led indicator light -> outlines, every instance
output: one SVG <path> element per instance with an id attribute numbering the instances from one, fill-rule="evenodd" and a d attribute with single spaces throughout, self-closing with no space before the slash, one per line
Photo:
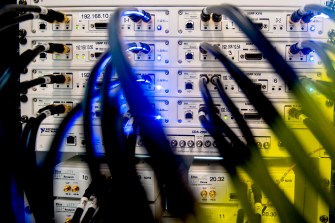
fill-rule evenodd
<path id="1" fill-rule="evenodd" d="M 85 59 L 86 58 L 85 54 L 82 54 L 82 59 Z"/>
<path id="2" fill-rule="evenodd" d="M 156 89 L 159 90 L 163 89 L 162 88 L 162 86 L 160 85 L 156 85 Z"/>
<path id="3" fill-rule="evenodd" d="M 161 55 L 158 55 L 157 58 L 158 61 L 161 61 L 162 58 Z"/>
<path id="4" fill-rule="evenodd" d="M 76 25 L 76 30 L 79 30 L 79 25 Z"/>
<path id="5" fill-rule="evenodd" d="M 224 116 L 224 120 L 228 120 L 228 116 Z"/>
<path id="6" fill-rule="evenodd" d="M 157 30 L 162 30 L 162 26 L 160 25 L 158 25 L 157 28 Z"/>
<path id="7" fill-rule="evenodd" d="M 79 59 L 79 55 L 77 53 L 75 57 L 77 58 L 75 59 Z"/>
<path id="8" fill-rule="evenodd" d="M 310 31 L 314 32 L 315 30 L 315 26 L 311 26 L 310 29 Z"/>
<path id="9" fill-rule="evenodd" d="M 314 61 L 314 57 L 312 56 L 310 56 L 309 61 L 313 62 Z"/>

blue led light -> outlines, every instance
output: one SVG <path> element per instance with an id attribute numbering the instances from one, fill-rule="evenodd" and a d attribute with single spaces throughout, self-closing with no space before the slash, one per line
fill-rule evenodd
<path id="1" fill-rule="evenodd" d="M 310 56 L 309 61 L 313 62 L 314 61 L 314 57 L 312 56 Z"/>
<path id="2" fill-rule="evenodd" d="M 161 120 L 162 118 L 162 116 L 160 115 L 158 115 L 154 117 L 156 120 Z"/>
<path id="3" fill-rule="evenodd" d="M 311 26 L 310 29 L 310 31 L 314 32 L 316 28 L 314 27 L 316 26 Z"/>
<path id="4" fill-rule="evenodd" d="M 161 61 L 162 58 L 159 54 L 157 57 L 157 61 Z"/>
<path id="5" fill-rule="evenodd" d="M 162 30 L 162 26 L 160 25 L 158 25 L 157 28 L 157 30 Z"/>

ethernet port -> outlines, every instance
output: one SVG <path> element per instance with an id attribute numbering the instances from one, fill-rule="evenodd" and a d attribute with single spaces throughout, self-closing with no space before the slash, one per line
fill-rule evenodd
<path id="1" fill-rule="evenodd" d="M 191 52 L 187 52 L 185 55 L 185 59 L 188 60 L 193 60 L 194 58 L 194 54 Z"/>
<path id="2" fill-rule="evenodd" d="M 185 112 L 185 119 L 190 120 L 188 119 L 193 119 L 193 112 L 192 111 L 189 111 Z"/>
<path id="3" fill-rule="evenodd" d="M 40 53 L 39 57 L 41 58 L 39 59 L 46 59 L 47 58 L 47 54 L 45 52 L 41 52 L 43 53 Z"/>
<path id="4" fill-rule="evenodd" d="M 69 145 L 76 145 L 76 136 L 68 136 L 66 139 L 66 144 Z"/>
<path id="5" fill-rule="evenodd" d="M 194 28 L 194 22 L 192 21 L 188 21 L 185 26 L 186 30 L 193 30 Z"/>
<path id="6" fill-rule="evenodd" d="M 45 30 L 46 28 L 46 23 L 40 23 L 39 26 L 40 31 L 41 30 Z"/>
<path id="7" fill-rule="evenodd" d="M 193 83 L 191 82 L 186 82 L 185 85 L 185 89 L 188 90 L 193 90 Z"/>

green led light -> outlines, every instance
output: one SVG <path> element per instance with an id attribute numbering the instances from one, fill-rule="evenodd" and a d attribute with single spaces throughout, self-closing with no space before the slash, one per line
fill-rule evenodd
<path id="1" fill-rule="evenodd" d="M 79 59 L 79 54 L 76 54 L 75 58 L 76 56 L 76 59 Z"/>
<path id="2" fill-rule="evenodd" d="M 82 59 L 85 59 L 86 58 L 85 54 L 82 54 Z"/>
<path id="3" fill-rule="evenodd" d="M 224 116 L 224 120 L 228 120 L 228 116 Z"/>
<path id="4" fill-rule="evenodd" d="M 76 30 L 79 30 L 79 25 L 76 25 Z"/>

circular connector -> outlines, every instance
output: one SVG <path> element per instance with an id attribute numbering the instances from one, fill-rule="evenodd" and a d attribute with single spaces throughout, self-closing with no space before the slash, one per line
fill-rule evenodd
<path id="1" fill-rule="evenodd" d="M 220 14 L 213 13 L 212 18 L 213 21 L 216 22 L 220 22 L 222 19 L 222 15 Z"/>
<path id="2" fill-rule="evenodd" d="M 299 22 L 303 15 L 302 11 L 299 9 L 295 11 L 291 14 L 289 22 L 292 24 L 292 23 L 296 23 Z"/>
<path id="3" fill-rule="evenodd" d="M 201 21 L 206 22 L 208 22 L 210 19 L 210 15 L 207 11 L 206 8 L 203 8 L 201 14 L 200 19 L 201 17 Z"/>
<path id="4" fill-rule="evenodd" d="M 70 192 L 71 190 L 71 186 L 69 185 L 65 185 L 63 190 L 65 191 L 63 192 Z"/>
<path id="5" fill-rule="evenodd" d="M 296 44 L 291 45 L 289 49 L 289 53 L 293 55 L 298 54 L 299 53 L 301 49 L 298 45 L 298 43 L 294 43 Z"/>

